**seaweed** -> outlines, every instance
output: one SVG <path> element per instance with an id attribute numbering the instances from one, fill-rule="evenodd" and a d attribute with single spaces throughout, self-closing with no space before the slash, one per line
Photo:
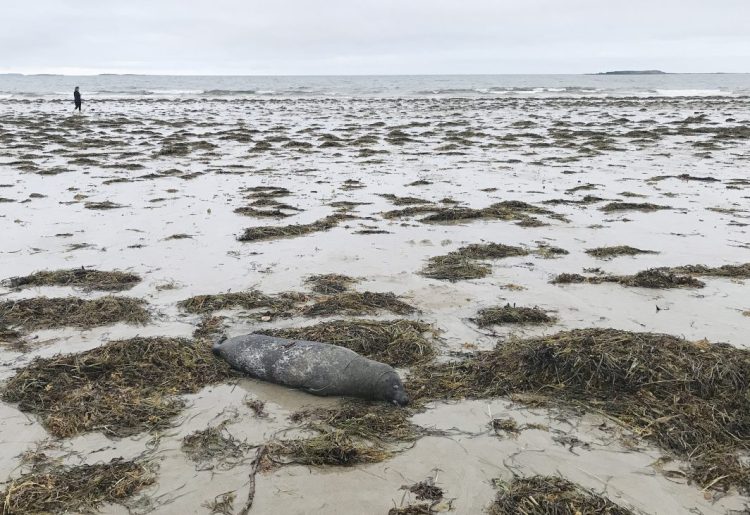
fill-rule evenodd
<path id="1" fill-rule="evenodd" d="M 620 202 L 613 202 L 599 208 L 600 210 L 605 212 L 628 211 L 634 210 L 639 211 L 650 212 L 660 210 L 666 210 L 673 209 L 669 206 L 659 205 L 651 203 L 642 203 Z"/>
<path id="2" fill-rule="evenodd" d="M 339 431 L 350 437 L 355 437 L 371 441 L 388 442 L 409 442 L 414 441 L 424 434 L 424 430 L 408 421 L 412 415 L 411 411 L 404 408 L 396 408 L 389 404 L 353 400 L 344 402 L 341 406 L 330 408 L 318 408 L 301 410 L 292 414 L 291 419 L 295 422 L 305 422 L 308 429 L 316 430 L 324 433 L 331 430 Z"/>
<path id="3" fill-rule="evenodd" d="M 177 303 L 179 307 L 189 313 L 198 314 L 209 314 L 221 310 L 239 308 L 250 310 L 262 308 L 269 308 L 262 315 L 273 317 L 288 315 L 297 303 L 307 300 L 306 295 L 293 293 L 286 293 L 270 296 L 255 289 L 243 292 L 234 292 L 219 294 L 210 294 L 194 296 Z"/>
<path id="4" fill-rule="evenodd" d="M 619 246 L 613 246 L 599 247 L 586 250 L 586 253 L 598 259 L 609 259 L 625 255 L 630 256 L 642 254 L 657 254 L 658 252 L 649 250 L 645 250 L 625 245 L 621 245 Z"/>
<path id="5" fill-rule="evenodd" d="M 578 274 L 563 273 L 558 275 L 552 279 L 551 284 L 590 283 L 590 284 L 615 283 L 625 286 L 649 288 L 662 289 L 685 287 L 692 288 L 702 288 L 706 284 L 689 275 L 677 273 L 668 268 L 653 268 L 630 275 L 623 276 L 611 275 L 585 276 Z"/>
<path id="6" fill-rule="evenodd" d="M 260 218 L 284 218 L 294 216 L 278 209 L 260 209 L 250 206 L 235 208 L 234 212 L 244 216 Z"/>
<path id="7" fill-rule="evenodd" d="M 208 463 L 211 469 L 217 466 L 224 470 L 228 470 L 241 463 L 252 446 L 244 442 L 239 441 L 226 430 L 226 421 L 216 426 L 208 427 L 202 430 L 195 431 L 187 435 L 182 439 L 181 448 L 190 460 L 200 465 L 204 469 Z"/>
<path id="8" fill-rule="evenodd" d="M 735 265 L 724 265 L 717 267 L 709 267 L 705 265 L 688 265 L 668 268 L 671 273 L 678 274 L 690 274 L 699 276 L 718 277 L 724 277 L 740 279 L 750 279 L 750 263 Z"/>
<path id="9" fill-rule="evenodd" d="M 743 492 L 750 491 L 750 468 L 741 457 L 750 451 L 750 351 L 726 344 L 690 341 L 664 334 L 640 333 L 610 329 L 580 329 L 539 338 L 520 340 L 513 339 L 490 351 L 479 352 L 463 361 L 425 364 L 413 369 L 406 387 L 416 404 L 433 399 L 485 398 L 532 393 L 551 404 L 570 405 L 607 415 L 630 430 L 689 463 L 689 476 L 704 487 L 724 489 L 737 485 Z"/>
<path id="10" fill-rule="evenodd" d="M 521 256 L 528 255 L 529 251 L 520 247 L 494 243 L 474 244 L 463 247 L 446 255 L 431 257 L 420 273 L 427 277 L 455 282 L 461 280 L 481 278 L 490 274 L 492 269 L 489 265 L 476 261 L 482 259 L 499 259 L 514 256 Z"/>
<path id="11" fill-rule="evenodd" d="M 508 304 L 504 306 L 491 307 L 480 310 L 477 317 L 473 321 L 480 327 L 485 327 L 493 325 L 518 324 L 536 324 L 551 323 L 555 321 L 555 317 L 550 317 L 545 311 L 537 307 L 518 307 Z"/>
<path id="12" fill-rule="evenodd" d="M 105 210 L 122 208 L 127 206 L 109 201 L 102 201 L 100 202 L 87 202 L 83 205 L 86 209 L 97 210 Z"/>
<path id="13" fill-rule="evenodd" d="M 272 462 L 282 464 L 295 464 L 317 466 L 327 465 L 346 466 L 380 462 L 389 458 L 392 454 L 388 450 L 362 441 L 353 439 L 343 431 L 337 430 L 331 430 L 310 438 L 304 439 L 278 440 L 269 443 L 267 447 L 268 457 Z"/>
<path id="14" fill-rule="evenodd" d="M 493 219 L 510 221 L 514 220 L 525 226 L 535 226 L 542 223 L 535 218 L 529 216 L 529 214 L 551 215 L 556 214 L 549 210 L 521 201 L 502 201 L 481 209 L 477 209 L 464 207 L 442 208 L 436 210 L 434 214 L 429 215 L 419 220 L 424 223 L 433 223 L 452 222 L 479 219 Z"/>
<path id="15" fill-rule="evenodd" d="M 31 471 L 11 481 L 6 490 L 0 494 L 5 501 L 0 512 L 4 515 L 50 513 L 69 513 L 74 512 L 93 513 L 106 504 L 121 503 L 155 482 L 155 475 L 151 466 L 141 462 L 116 459 L 106 463 L 65 466 L 44 462 L 35 464 Z"/>
<path id="16" fill-rule="evenodd" d="M 55 298 L 40 297 L 0 302 L 0 324 L 23 327 L 28 330 L 48 329 L 69 326 L 83 328 L 88 328 L 122 322 L 133 324 L 146 324 L 151 318 L 144 306 L 146 302 L 140 299 L 110 295 L 96 299 L 88 300 L 75 297 Z"/>
<path id="17" fill-rule="evenodd" d="M 388 515 L 431 515 L 435 513 L 432 509 L 432 505 L 427 503 L 416 503 L 410 504 L 400 507 L 394 507 L 388 510 Z"/>
<path id="18" fill-rule="evenodd" d="M 420 198 L 408 196 L 399 196 L 392 194 L 378 194 L 379 196 L 384 198 L 390 201 L 393 205 L 400 206 L 431 204 L 431 202 Z"/>
<path id="19" fill-rule="evenodd" d="M 341 221 L 354 218 L 352 216 L 344 213 L 337 213 L 324 218 L 309 224 L 296 224 L 284 226 L 260 226 L 247 228 L 237 239 L 242 242 L 250 242 L 259 241 L 289 237 L 295 237 L 317 232 L 325 231 L 338 226 Z"/>
<path id="20" fill-rule="evenodd" d="M 348 290 L 350 286 L 358 281 L 358 280 L 342 274 L 320 274 L 318 275 L 314 275 L 306 279 L 305 283 L 308 284 L 313 292 L 325 295 L 340 293 Z"/>
<path id="21" fill-rule="evenodd" d="M 82 287 L 87 290 L 120 291 L 129 289 L 141 281 L 141 277 L 133 273 L 114 271 L 101 271 L 93 269 L 87 269 L 81 268 L 51 271 L 39 271 L 26 276 L 13 277 L 2 282 L 14 288 L 45 286 L 67 286 Z"/>
<path id="22" fill-rule="evenodd" d="M 461 280 L 466 280 L 482 278 L 491 274 L 492 268 L 487 264 L 478 262 L 473 259 L 465 257 L 459 254 L 447 254 L 449 255 L 435 256 L 431 258 L 420 272 L 420 274 L 426 277 L 454 282 Z"/>
<path id="23" fill-rule="evenodd" d="M 418 205 L 416 206 L 412 206 L 401 209 L 387 211 L 382 213 L 383 218 L 388 219 L 410 217 L 418 214 L 431 213 L 440 209 L 439 207 L 432 205 Z"/>
<path id="24" fill-rule="evenodd" d="M 112 436 L 124 436 L 144 431 L 167 427 L 172 419 L 182 410 L 184 403 L 173 395 L 196 392 L 207 385 L 227 380 L 233 376 L 228 365 L 212 355 L 209 346 L 177 338 L 156 337 L 114 341 L 80 354 L 60 355 L 49 358 L 37 358 L 17 372 L 7 383 L 2 392 L 4 402 L 17 403 L 20 410 L 37 414 L 45 428 L 52 434 L 59 437 L 68 437 L 91 431 L 100 431 Z"/>
<path id="25" fill-rule="evenodd" d="M 517 477 L 510 481 L 495 480 L 494 484 L 499 490 L 494 501 L 486 512 L 490 515 L 634 515 L 633 511 L 622 507 L 614 503 L 605 497 L 560 477 L 544 476 L 534 476 L 525 478 Z"/>
<path id="26" fill-rule="evenodd" d="M 207 339 L 222 332 L 222 326 L 224 317 L 218 316 L 204 315 L 201 319 L 198 327 L 193 331 L 193 337 L 197 339 Z"/>
<path id="27" fill-rule="evenodd" d="M 324 298 L 302 309 L 302 314 L 309 317 L 328 316 L 341 314 L 348 315 L 370 315 L 375 314 L 379 311 L 386 311 L 400 315 L 416 313 L 417 309 L 401 300 L 394 294 L 390 292 L 366 292 L 345 291 Z"/>
<path id="28" fill-rule="evenodd" d="M 212 515 L 234 515 L 234 502 L 236 498 L 235 492 L 226 492 L 216 496 L 213 500 L 203 503 L 202 506 L 209 509 Z"/>
<path id="29" fill-rule="evenodd" d="M 426 337 L 425 333 L 435 333 L 430 325 L 415 321 L 400 319 L 387 321 L 373 320 L 338 320 L 297 328 L 260 330 L 259 333 L 285 338 L 314 341 L 342 346 L 368 358 L 394 366 L 406 366 L 428 361 L 435 355 L 434 341 Z"/>

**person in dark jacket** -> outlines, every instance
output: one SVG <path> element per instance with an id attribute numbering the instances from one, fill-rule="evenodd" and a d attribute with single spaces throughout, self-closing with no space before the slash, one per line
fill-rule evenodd
<path id="1" fill-rule="evenodd" d="M 75 106 L 74 110 L 78 110 L 81 111 L 81 105 L 82 103 L 80 91 L 79 92 L 79 87 L 75 87 L 74 94 L 74 102 Z"/>

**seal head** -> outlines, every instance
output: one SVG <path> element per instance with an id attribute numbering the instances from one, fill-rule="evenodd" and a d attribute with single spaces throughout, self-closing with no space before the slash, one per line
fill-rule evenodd
<path id="1" fill-rule="evenodd" d="M 409 399 L 399 375 L 394 371 L 388 371 L 380 376 L 375 387 L 375 391 L 377 398 L 394 404 L 400 406 L 404 406 L 409 403 Z"/>

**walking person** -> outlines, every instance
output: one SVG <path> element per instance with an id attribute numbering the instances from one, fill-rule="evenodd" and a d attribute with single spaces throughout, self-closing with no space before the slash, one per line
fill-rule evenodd
<path id="1" fill-rule="evenodd" d="M 74 94 L 74 105 L 75 103 L 74 111 L 77 110 L 80 112 L 81 110 L 82 101 L 81 96 L 79 89 L 79 87 L 75 87 Z"/>

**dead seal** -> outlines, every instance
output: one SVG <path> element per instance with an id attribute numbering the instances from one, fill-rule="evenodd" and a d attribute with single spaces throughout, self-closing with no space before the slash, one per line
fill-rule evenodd
<path id="1" fill-rule="evenodd" d="M 217 341 L 213 347 L 213 353 L 228 362 L 231 367 L 258 379 L 304 390 L 312 394 L 323 396 L 347 396 L 391 402 L 397 405 L 407 405 L 408 399 L 401 380 L 395 370 L 390 366 L 364 357 L 349 349 L 331 344 L 299 340 L 293 340 L 256 334 L 250 334 Z"/>

